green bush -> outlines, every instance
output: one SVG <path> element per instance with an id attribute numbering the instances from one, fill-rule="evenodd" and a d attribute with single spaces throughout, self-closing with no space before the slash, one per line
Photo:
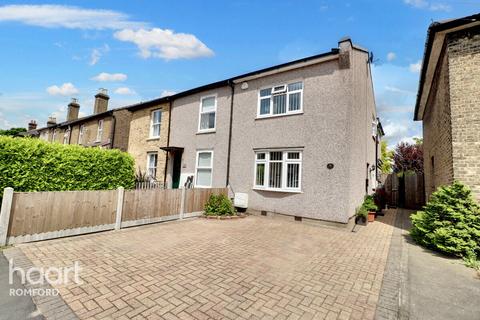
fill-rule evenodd
<path id="1" fill-rule="evenodd" d="M 361 217 L 367 218 L 368 214 L 368 211 L 363 205 L 359 207 L 356 210 L 356 216 Z"/>
<path id="2" fill-rule="evenodd" d="M 235 215 L 235 209 L 230 199 L 226 196 L 222 194 L 218 195 L 214 195 L 212 194 L 207 202 L 204 207 L 205 215 L 212 215 L 218 216 L 231 215 Z"/>
<path id="3" fill-rule="evenodd" d="M 377 211 L 378 209 L 377 205 L 375 204 L 374 197 L 371 195 L 367 195 L 366 197 L 365 195 L 364 201 L 362 205 L 366 210 L 367 211 Z"/>
<path id="4" fill-rule="evenodd" d="M 134 188 L 134 161 L 131 156 L 118 150 L 111 150 L 96 148 L 87 148 L 76 145 L 67 145 L 45 142 L 39 139 L 23 138 L 0 137 L 0 198 L 5 187 L 12 187 L 16 191 L 53 191 L 76 190 L 99 190 L 114 189 L 120 186 L 127 188 Z"/>
<path id="5" fill-rule="evenodd" d="M 439 187 L 432 195 L 424 209 L 411 216 L 413 226 L 410 232 L 413 239 L 421 245 L 447 254 L 466 258 L 473 260 L 480 258 L 480 208 L 473 198 L 470 189 L 459 182 L 455 182 L 450 186 Z"/>

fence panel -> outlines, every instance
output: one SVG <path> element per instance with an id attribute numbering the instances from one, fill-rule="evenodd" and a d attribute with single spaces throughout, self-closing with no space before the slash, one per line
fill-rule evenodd
<path id="1" fill-rule="evenodd" d="M 200 212 L 204 210 L 205 203 L 206 203 L 210 196 L 210 195 L 215 194 L 215 195 L 222 194 L 227 195 L 227 188 L 195 188 L 193 189 L 187 189 L 186 191 L 185 212 L 187 213 Z"/>
<path id="2" fill-rule="evenodd" d="M 122 217 L 122 221 L 128 221 L 157 218 L 172 215 L 176 215 L 180 213 L 181 201 L 181 189 L 171 189 L 167 190 L 159 189 L 140 189 L 138 190 L 129 190 L 125 191 L 123 212 Z"/>
<path id="3" fill-rule="evenodd" d="M 114 223 L 116 206 L 116 190 L 108 191 L 77 191 L 14 193 L 8 235 L 14 237 L 70 229 L 110 224 Z"/>

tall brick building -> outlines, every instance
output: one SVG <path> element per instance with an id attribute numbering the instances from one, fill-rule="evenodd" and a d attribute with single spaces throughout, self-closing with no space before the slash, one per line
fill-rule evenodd
<path id="1" fill-rule="evenodd" d="M 427 199 L 438 186 L 452 183 L 456 179 L 471 187 L 476 196 L 480 201 L 480 14 L 470 16 L 458 19 L 432 23 L 429 27 L 415 111 L 415 120 L 423 120 L 425 188 Z"/>

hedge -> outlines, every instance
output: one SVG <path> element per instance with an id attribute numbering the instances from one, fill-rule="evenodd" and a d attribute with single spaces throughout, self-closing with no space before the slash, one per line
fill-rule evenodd
<path id="1" fill-rule="evenodd" d="M 101 190 L 114 189 L 120 186 L 127 188 L 134 188 L 134 160 L 129 154 L 113 149 L 87 148 L 77 145 L 66 145 L 46 142 L 38 139 L 24 138 L 0 137 L 0 199 L 5 187 L 12 187 L 16 191 L 54 191 L 77 190 Z"/>

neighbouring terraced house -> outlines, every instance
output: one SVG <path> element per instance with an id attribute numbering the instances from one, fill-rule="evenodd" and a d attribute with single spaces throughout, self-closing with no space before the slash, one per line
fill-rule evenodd
<path id="1" fill-rule="evenodd" d="M 75 98 L 68 104 L 66 122 L 57 123 L 55 118 L 50 117 L 46 127 L 38 128 L 29 127 L 28 135 L 32 136 L 36 136 L 43 140 L 65 144 L 76 144 L 88 147 L 116 148 L 126 152 L 128 148 L 128 136 L 130 128 L 130 119 L 131 113 L 124 108 L 108 110 L 108 105 L 109 97 L 105 89 L 100 89 L 95 96 L 94 111 L 92 115 L 79 118 L 79 112 L 80 106 Z"/>
<path id="2" fill-rule="evenodd" d="M 78 102 L 69 103 L 67 121 L 30 131 L 49 141 L 115 148 L 127 151 L 134 157 L 137 169 L 148 174 L 150 179 L 169 188 L 190 187 L 228 187 L 236 205 L 261 214 L 274 214 L 346 224 L 351 221 L 365 194 L 372 193 L 377 185 L 377 163 L 382 129 L 376 113 L 370 64 L 370 55 L 367 50 L 353 44 L 350 38 L 343 38 L 337 47 L 328 52 L 244 74 L 168 96 L 113 110 L 107 110 L 108 96 L 103 90 L 96 95 L 94 115 L 78 118 Z"/>
<path id="3" fill-rule="evenodd" d="M 425 187 L 427 198 L 439 186 L 452 183 L 456 179 L 469 185 L 476 196 L 480 201 L 480 13 L 463 18 L 433 23 L 429 26 L 414 119 L 423 121 Z"/>
<path id="4" fill-rule="evenodd" d="M 365 194 L 373 191 L 377 183 L 377 163 L 381 126 L 377 117 L 370 66 L 370 56 L 367 50 L 353 44 L 349 37 L 339 41 L 339 47 L 325 53 L 267 68 L 133 106 L 127 108 L 133 113 L 129 141 L 129 150 L 146 170 L 154 172 L 157 179 L 163 179 L 168 188 L 186 187 L 228 187 L 239 205 L 247 205 L 249 211 L 267 214 L 276 214 L 348 224 Z"/>

